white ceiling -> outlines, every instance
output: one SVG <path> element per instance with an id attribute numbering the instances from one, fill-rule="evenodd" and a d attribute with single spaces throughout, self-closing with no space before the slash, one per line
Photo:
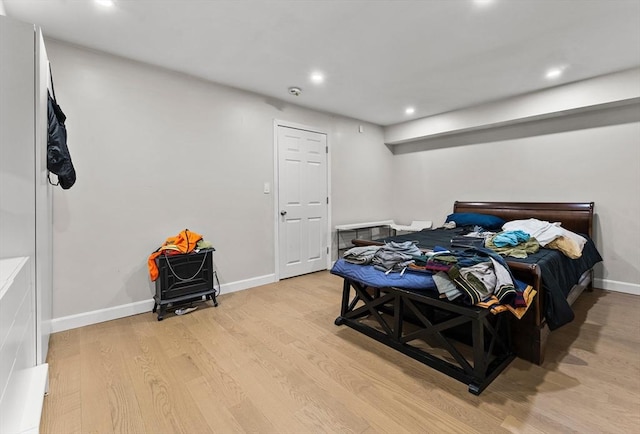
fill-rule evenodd
<path id="1" fill-rule="evenodd" d="M 633 67 L 640 66 L 640 0 L 497 0 L 479 7 L 473 0 L 360 1 L 176 0 L 117 0 L 114 7 L 106 9 L 89 0 L 4 0 L 7 16 L 41 25 L 46 36 L 186 73 L 212 81 L 293 102 L 300 105 L 384 125 L 388 125 Z M 554 66 L 566 66 L 565 74 L 555 82 L 544 79 L 545 70 Z M 322 85 L 313 85 L 308 78 L 313 71 L 321 71 L 327 77 Z M 299 96 L 290 96 L 286 90 L 291 86 L 300 86 L 304 92 Z M 410 117 L 403 112 L 408 105 L 416 108 Z"/>

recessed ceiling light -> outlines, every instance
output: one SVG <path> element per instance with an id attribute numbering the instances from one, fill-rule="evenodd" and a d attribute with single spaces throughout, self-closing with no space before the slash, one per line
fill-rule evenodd
<path id="1" fill-rule="evenodd" d="M 493 1 L 495 0 L 473 0 L 473 3 L 477 6 L 482 7 L 490 5 L 495 2 Z"/>
<path id="2" fill-rule="evenodd" d="M 113 7 L 115 3 L 114 4 L 114 0 L 95 0 L 95 3 L 101 6 L 106 7 Z"/>
<path id="3" fill-rule="evenodd" d="M 405 109 L 405 114 L 410 115 L 415 113 L 415 108 L 411 107 L 409 107 Z"/>
<path id="4" fill-rule="evenodd" d="M 563 73 L 566 67 L 555 67 L 548 69 L 545 74 L 545 78 L 550 80 L 554 80 L 557 79 L 562 76 Z"/>
<path id="5" fill-rule="evenodd" d="M 313 83 L 318 84 L 323 83 L 324 81 L 324 76 L 322 73 L 318 72 L 315 72 L 310 75 L 310 79 Z"/>

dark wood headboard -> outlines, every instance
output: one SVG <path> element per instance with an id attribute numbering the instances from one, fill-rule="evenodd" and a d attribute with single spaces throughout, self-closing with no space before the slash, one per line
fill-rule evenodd
<path id="1" fill-rule="evenodd" d="M 494 215 L 502 218 L 507 221 L 532 218 L 552 222 L 561 222 L 564 228 L 577 233 L 583 233 L 593 237 L 592 231 L 594 208 L 594 202 L 566 203 L 538 202 L 468 202 L 456 201 L 452 212 L 469 212 Z"/>

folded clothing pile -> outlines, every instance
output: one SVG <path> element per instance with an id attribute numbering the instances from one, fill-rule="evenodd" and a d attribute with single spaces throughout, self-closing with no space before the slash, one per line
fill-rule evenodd
<path id="1" fill-rule="evenodd" d="M 526 233 L 537 240 L 540 246 L 559 250 L 570 258 L 575 259 L 581 257 L 583 248 L 587 240 L 583 237 L 562 227 L 559 222 L 552 223 L 532 218 L 524 220 L 516 220 L 505 223 L 502 227 L 503 231 L 521 231 Z"/>

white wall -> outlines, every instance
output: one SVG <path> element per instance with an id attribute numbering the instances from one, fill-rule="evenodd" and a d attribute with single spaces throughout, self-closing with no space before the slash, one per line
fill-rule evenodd
<path id="1" fill-rule="evenodd" d="M 274 182 L 273 137 L 274 119 L 318 127 L 328 133 L 332 182 L 332 216 L 334 224 L 361 218 L 387 219 L 391 213 L 391 152 L 383 144 L 381 127 L 341 117 L 300 108 L 289 103 L 226 87 L 123 59 L 48 40 L 47 45 L 58 101 L 67 115 L 68 141 L 78 180 L 70 190 L 54 190 L 54 288 L 53 317 L 59 318 L 151 299 L 154 290 L 147 274 L 146 257 L 167 238 L 186 228 L 201 233 L 216 246 L 215 261 L 223 284 L 274 275 L 274 197 L 263 193 L 263 182 Z M 378 171 L 364 165 L 353 165 L 352 156 L 371 163 Z M 362 123 L 365 133 L 357 133 Z M 283 91 L 283 99 L 292 99 Z"/>
<path id="2" fill-rule="evenodd" d="M 35 165 L 35 133 L 34 129 L 35 115 L 34 107 L 35 91 L 34 26 L 30 25 L 0 15 L 0 94 L 0 258 L 19 256 L 34 257 L 35 249 Z"/>
<path id="3" fill-rule="evenodd" d="M 334 146 L 331 157 L 332 169 L 332 199 L 333 225 L 390 219 L 393 211 L 391 198 L 395 190 L 392 184 L 393 157 L 391 151 L 382 143 L 381 127 L 365 124 L 355 125 L 350 119 L 334 117 L 334 125 L 336 132 L 335 137 L 339 142 L 341 146 Z M 356 131 L 358 125 L 363 125 L 365 131 L 359 135 Z"/>
<path id="4" fill-rule="evenodd" d="M 440 143 L 424 144 L 417 146 L 401 145 L 397 147 L 393 162 L 395 193 L 393 199 L 395 220 L 430 219 L 440 225 L 451 211 L 454 200 L 507 201 L 565 201 L 570 202 L 595 201 L 595 241 L 605 261 L 596 270 L 597 284 L 608 288 L 640 293 L 640 121 L 640 110 L 636 107 L 617 109 L 608 125 L 598 125 L 604 114 L 600 114 L 597 119 L 587 119 L 587 126 L 566 131 L 554 126 L 559 132 L 548 133 L 548 125 L 540 124 L 528 127 L 530 136 L 500 140 L 484 134 L 481 144 L 479 135 L 467 137 L 452 138 Z M 567 124 L 570 119 L 552 121 Z M 615 124 L 615 118 L 624 123 Z M 507 136 L 518 135 L 511 131 Z M 582 123 L 572 120 L 577 126 Z"/>

